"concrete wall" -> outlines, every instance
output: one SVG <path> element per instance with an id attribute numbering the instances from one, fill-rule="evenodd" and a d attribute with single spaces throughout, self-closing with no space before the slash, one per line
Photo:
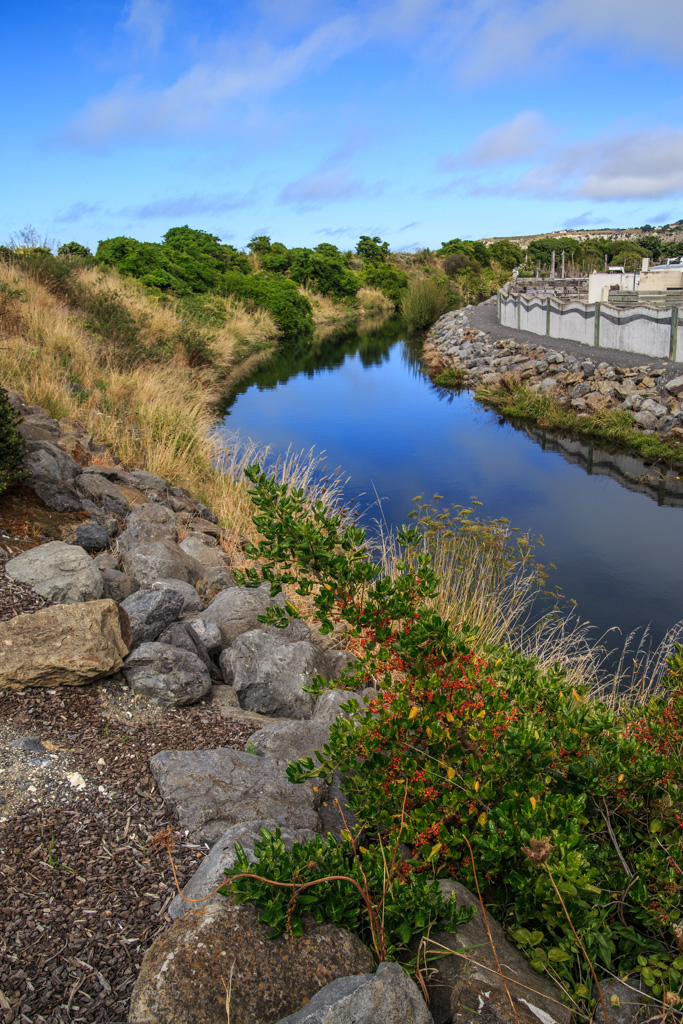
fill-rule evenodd
<path id="1" fill-rule="evenodd" d="M 600 303 L 591 304 L 575 300 L 563 303 L 549 297 L 510 295 L 503 289 L 498 294 L 498 317 L 503 326 L 524 330 L 550 338 L 573 340 L 592 347 L 602 347 L 631 352 L 659 358 L 677 358 L 679 308 L 660 309 L 644 306 L 621 309 Z"/>
<path id="2" fill-rule="evenodd" d="M 604 288 L 617 287 L 621 290 L 634 290 L 640 277 L 640 273 L 612 273 L 592 272 L 588 278 L 588 302 L 593 303 L 602 300 Z"/>

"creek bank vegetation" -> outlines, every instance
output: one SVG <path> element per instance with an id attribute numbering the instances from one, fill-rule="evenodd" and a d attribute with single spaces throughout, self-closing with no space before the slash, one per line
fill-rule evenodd
<path id="1" fill-rule="evenodd" d="M 612 365 L 600 360 L 599 350 L 587 350 L 585 357 L 577 357 L 539 343 L 533 346 L 510 339 L 495 341 L 483 331 L 471 328 L 467 310 L 444 315 L 435 325 L 425 341 L 424 356 L 432 381 L 440 387 L 472 388 L 476 398 L 512 420 L 531 423 L 555 433 L 600 443 L 607 450 L 632 452 L 645 459 L 671 466 L 683 465 L 683 378 L 674 367 Z"/>
<path id="2" fill-rule="evenodd" d="M 247 551 L 262 564 L 238 577 L 248 587 L 270 582 L 272 595 L 287 587 L 313 602 L 322 633 L 344 622 L 360 654 L 337 686 L 379 685 L 378 697 L 363 708 L 349 693 L 348 716 L 333 723 L 329 740 L 314 756 L 289 763 L 288 778 L 296 783 L 340 773 L 348 801 L 358 820 L 358 832 L 320 840 L 286 854 L 276 836 L 263 839 L 254 865 L 242 859 L 228 871 L 227 895 L 256 903 L 273 934 L 299 929 L 304 909 L 318 920 L 342 921 L 375 947 L 416 971 L 416 945 L 446 915 L 437 880 L 452 877 L 476 892 L 537 971 L 555 980 L 578 1016 L 588 1016 L 601 997 L 600 986 L 618 977 L 643 980 L 665 1013 L 682 1006 L 683 938 L 681 911 L 683 848 L 683 649 L 677 647 L 663 676 L 634 704 L 626 697 L 605 699 L 568 674 L 559 663 L 546 667 L 503 644 L 478 641 L 478 624 L 452 623 L 434 608 L 440 584 L 421 527 L 403 528 L 397 538 L 405 554 L 391 576 L 368 555 L 364 533 L 318 503 L 307 507 L 303 493 L 272 482 L 255 467 L 246 472 L 254 485 L 255 522 L 263 539 Z M 291 602 L 268 609 L 262 621 L 285 628 L 297 612 Z M 363 885 L 374 908 L 391 904 L 381 927 L 364 906 Z M 319 676 L 313 685 L 320 693 L 328 684 Z"/>

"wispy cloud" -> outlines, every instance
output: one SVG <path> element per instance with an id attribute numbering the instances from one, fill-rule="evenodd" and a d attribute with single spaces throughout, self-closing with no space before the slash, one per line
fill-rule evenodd
<path id="1" fill-rule="evenodd" d="M 65 211 L 55 217 L 56 222 L 63 223 L 74 223 L 101 211 L 103 206 L 102 202 L 88 203 L 82 201 L 74 203 Z"/>
<path id="2" fill-rule="evenodd" d="M 340 228 L 324 228 L 315 230 L 313 234 L 317 236 L 328 237 L 337 237 L 353 234 L 355 229 L 351 227 L 342 227 Z"/>
<path id="3" fill-rule="evenodd" d="M 166 20 L 168 12 L 167 4 L 161 0 L 130 0 L 126 8 L 125 15 L 122 26 L 131 36 L 138 54 L 148 56 L 152 54 L 156 55 L 162 46 L 165 34 Z"/>
<path id="4" fill-rule="evenodd" d="M 439 162 L 439 169 L 447 171 L 462 170 L 463 167 L 474 165 L 481 166 L 498 163 L 528 160 L 536 154 L 547 142 L 550 132 L 550 127 L 542 115 L 534 111 L 523 111 L 507 122 L 487 130 L 479 136 L 472 145 L 458 154 L 442 157 Z"/>
<path id="5" fill-rule="evenodd" d="M 173 217 L 183 217 L 211 213 L 227 212 L 251 205 L 255 202 L 255 191 L 241 195 L 233 193 L 211 194 L 195 194 L 163 198 L 136 205 L 125 207 L 119 212 L 123 215 L 140 219 L 149 219 Z"/>
<path id="6" fill-rule="evenodd" d="M 319 207 L 328 203 L 344 201 L 364 196 L 378 195 L 382 188 L 380 184 L 369 186 L 363 181 L 353 177 L 350 171 L 343 169 L 337 170 L 320 170 L 307 174 L 284 186 L 278 198 L 279 203 L 310 207 Z"/>
<path id="7" fill-rule="evenodd" d="M 586 227 L 591 224 L 594 219 L 592 211 L 585 211 L 585 212 L 570 218 L 564 221 L 562 226 L 567 229 L 570 229 Z"/>
<path id="8" fill-rule="evenodd" d="M 399 228 L 398 227 L 398 232 L 400 233 L 410 229 L 419 225 L 420 222 L 416 221 L 413 221 L 407 224 L 406 224 Z"/>

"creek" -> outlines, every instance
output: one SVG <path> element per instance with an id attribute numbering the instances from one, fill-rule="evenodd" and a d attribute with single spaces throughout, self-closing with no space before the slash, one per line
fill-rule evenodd
<path id="1" fill-rule="evenodd" d="M 613 634 L 607 646 L 620 647 L 626 634 L 649 625 L 653 644 L 683 617 L 683 583 L 681 540 L 683 489 L 668 491 L 642 462 L 571 440 L 547 437 L 543 432 L 517 427 L 475 401 L 470 391 L 456 392 L 435 387 L 421 369 L 419 344 L 406 340 L 401 324 L 393 319 L 374 330 L 347 331 L 278 355 L 243 382 L 226 410 L 221 429 L 285 450 L 324 450 L 328 470 L 339 466 L 349 479 L 345 494 L 367 508 L 361 524 L 372 532 L 374 519 L 382 517 L 393 528 L 406 522 L 415 496 L 444 495 L 443 505 L 469 505 L 473 497 L 484 503 L 479 512 L 487 518 L 507 517 L 511 526 L 544 539 L 538 560 L 555 565 L 548 582 L 576 602 L 579 616 L 593 624 L 596 638 L 616 626 L 624 636 Z"/>

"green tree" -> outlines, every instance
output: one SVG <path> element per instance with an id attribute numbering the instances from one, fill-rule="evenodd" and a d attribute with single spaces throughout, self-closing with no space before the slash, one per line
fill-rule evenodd
<path id="1" fill-rule="evenodd" d="M 356 253 L 366 261 L 376 264 L 386 262 L 389 251 L 389 243 L 385 241 L 383 242 L 379 236 L 373 236 L 361 235 L 356 246 Z"/>

